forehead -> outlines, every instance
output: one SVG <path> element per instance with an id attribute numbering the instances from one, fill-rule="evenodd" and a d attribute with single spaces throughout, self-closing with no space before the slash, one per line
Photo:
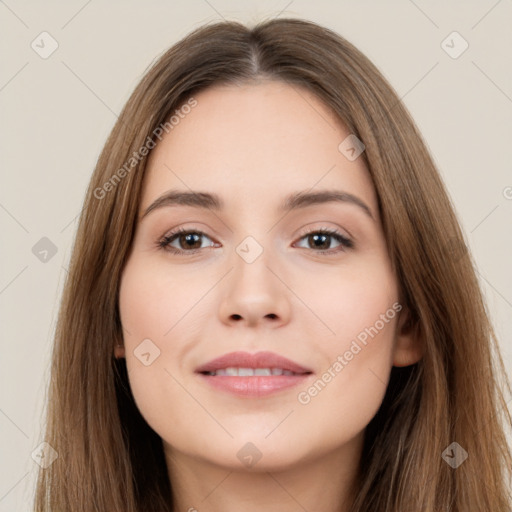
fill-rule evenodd
<path id="1" fill-rule="evenodd" d="M 152 151 L 146 173 L 142 202 L 142 208 L 165 191 L 171 189 L 213 191 L 231 201 L 240 202 L 270 200 L 280 201 L 284 194 L 315 188 L 338 188 L 363 196 L 376 211 L 376 199 L 371 179 L 361 157 L 351 162 L 339 149 L 339 144 L 351 134 L 330 108 L 314 95 L 302 87 L 274 81 L 263 81 L 256 84 L 213 86 L 193 96 L 197 104 L 174 118 L 175 124 Z"/>

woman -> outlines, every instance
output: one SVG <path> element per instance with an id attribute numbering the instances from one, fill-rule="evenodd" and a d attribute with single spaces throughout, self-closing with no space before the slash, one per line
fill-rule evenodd
<path id="1" fill-rule="evenodd" d="M 499 378 L 506 375 L 497 345 L 460 227 L 436 168 L 414 124 L 395 92 L 367 58 L 340 36 L 314 23 L 293 19 L 265 21 L 252 29 L 231 21 L 198 28 L 163 55 L 137 86 L 109 137 L 91 179 L 79 225 L 56 333 L 45 440 L 59 456 L 40 473 L 34 510 L 204 511 L 315 510 L 351 512 L 456 511 L 509 511 L 507 484 L 512 458 L 501 421 L 511 424 Z"/>

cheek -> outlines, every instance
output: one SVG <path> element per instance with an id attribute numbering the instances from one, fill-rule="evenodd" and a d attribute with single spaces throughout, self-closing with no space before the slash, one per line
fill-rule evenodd
<path id="1" fill-rule="evenodd" d="M 349 349 L 350 341 L 359 336 L 364 341 L 365 336 L 369 337 L 368 330 L 375 332 L 373 328 L 377 323 L 377 331 L 384 330 L 397 314 L 393 306 L 398 298 L 398 292 L 394 276 L 385 264 L 380 260 L 374 259 L 360 264 L 323 273 L 309 274 L 302 284 L 298 281 L 294 286 L 300 296 L 313 314 L 307 316 L 311 319 L 308 323 L 315 326 L 315 331 L 309 333 L 312 339 L 322 336 L 323 351 L 332 355 L 332 350 L 343 351 Z M 383 324 L 382 317 L 386 320 Z"/>
<path id="2" fill-rule="evenodd" d="M 191 406 L 190 396 L 184 391 L 180 362 L 186 359 L 197 338 L 194 328 L 199 330 L 202 325 L 193 314 L 193 308 L 212 285 L 209 281 L 198 276 L 176 272 L 168 273 L 165 267 L 153 264 L 135 255 L 127 263 L 120 282 L 119 303 L 120 316 L 124 334 L 125 356 L 130 388 L 137 406 L 143 417 L 154 430 L 167 438 L 176 439 L 190 431 L 186 412 Z M 185 412 L 182 416 L 176 412 Z"/>
<path id="3" fill-rule="evenodd" d="M 308 295 L 310 307 L 330 330 L 322 327 L 320 339 L 317 328 L 316 341 L 317 347 L 324 355 L 325 364 L 311 387 L 298 390 L 297 401 L 304 414 L 314 418 L 324 417 L 327 410 L 334 428 L 321 431 L 335 439 L 338 434 L 335 425 L 341 425 L 354 435 L 367 425 L 379 408 L 385 393 L 391 369 L 397 319 L 401 306 L 397 301 L 398 293 L 394 277 L 385 266 L 377 264 L 368 266 L 364 272 L 350 271 L 328 280 L 329 285 L 323 296 L 318 293 Z M 310 338 L 315 340 L 315 333 L 310 331 Z"/>
<path id="4" fill-rule="evenodd" d="M 145 263 L 142 258 L 135 258 L 127 264 L 122 276 L 119 297 L 119 308 L 122 323 L 126 333 L 132 333 L 128 338 L 128 342 L 139 342 L 145 338 L 153 338 L 165 341 L 171 337 L 176 326 L 207 291 L 211 285 L 188 272 L 186 277 L 174 270 L 170 272 L 166 270 L 165 266 L 155 264 Z"/>
<path id="5" fill-rule="evenodd" d="M 392 319 L 381 329 L 371 328 L 366 331 L 362 329 L 363 336 L 337 338 L 336 347 L 329 349 L 329 362 L 309 387 L 299 389 L 297 393 L 297 415 L 312 423 L 318 424 L 318 428 L 312 428 L 313 435 L 318 437 L 317 442 L 329 446 L 335 446 L 341 439 L 346 442 L 364 430 L 378 410 L 384 397 L 388 383 L 392 364 L 392 352 L 396 319 Z M 320 426 L 320 421 L 325 421 L 324 426 Z"/>

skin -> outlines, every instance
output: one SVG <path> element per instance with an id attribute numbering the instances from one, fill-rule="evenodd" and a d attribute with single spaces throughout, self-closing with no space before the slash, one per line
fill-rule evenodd
<path id="1" fill-rule="evenodd" d="M 121 282 L 119 304 L 125 347 L 116 347 L 115 357 L 126 357 L 130 384 L 138 409 L 151 427 L 161 436 L 174 494 L 174 510 L 237 511 L 348 510 L 366 427 L 382 403 L 392 366 L 405 366 L 417 362 L 423 353 L 418 339 L 403 327 L 408 315 L 406 307 L 386 324 L 308 404 L 298 402 L 298 393 L 307 389 L 348 350 L 357 335 L 372 325 L 399 300 L 399 287 L 391 266 L 377 206 L 377 198 L 372 181 L 361 157 L 351 162 L 337 148 L 350 133 L 318 98 L 304 90 L 272 80 L 239 86 L 214 86 L 194 96 L 198 103 L 151 152 L 142 193 L 140 216 L 153 201 L 170 189 L 218 193 L 226 204 L 221 212 L 187 206 L 168 206 L 155 209 L 139 222 Z M 306 383 L 263 398 L 245 398 L 219 391 L 205 383 L 193 370 L 214 358 L 237 349 L 253 353 L 269 349 L 313 370 Z M 325 188 L 347 191 L 367 203 L 375 221 L 352 203 L 325 203 L 282 214 L 277 209 L 288 194 Z M 178 227 L 206 233 L 195 245 L 200 251 L 178 255 L 157 247 L 157 241 Z M 344 248 L 332 237 L 318 247 L 304 234 L 320 228 L 336 229 L 355 243 L 353 248 Z M 248 235 L 263 247 L 263 253 L 249 264 L 235 250 Z M 133 352 L 148 337 L 161 354 L 146 367 Z M 261 452 L 261 459 L 250 468 L 236 456 L 249 441 Z M 173 240 L 172 247 L 190 252 L 183 237 Z M 331 255 L 320 255 L 321 248 L 331 251 Z"/>

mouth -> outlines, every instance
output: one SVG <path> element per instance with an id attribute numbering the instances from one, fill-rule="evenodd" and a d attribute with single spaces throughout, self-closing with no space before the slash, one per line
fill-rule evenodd
<path id="1" fill-rule="evenodd" d="M 245 397 L 262 397 L 297 386 L 314 373 L 311 369 L 304 367 L 293 361 L 277 354 L 270 352 L 261 352 L 254 354 L 243 352 L 233 352 L 215 359 L 196 369 L 196 373 L 208 384 L 221 391 Z"/>
<path id="2" fill-rule="evenodd" d="M 215 376 L 237 376 L 242 377 L 265 376 L 278 376 L 282 375 L 287 376 L 293 376 L 309 374 L 312 372 L 302 372 L 298 373 L 280 368 L 245 368 L 229 367 L 211 371 L 199 372 L 204 375 Z"/>

